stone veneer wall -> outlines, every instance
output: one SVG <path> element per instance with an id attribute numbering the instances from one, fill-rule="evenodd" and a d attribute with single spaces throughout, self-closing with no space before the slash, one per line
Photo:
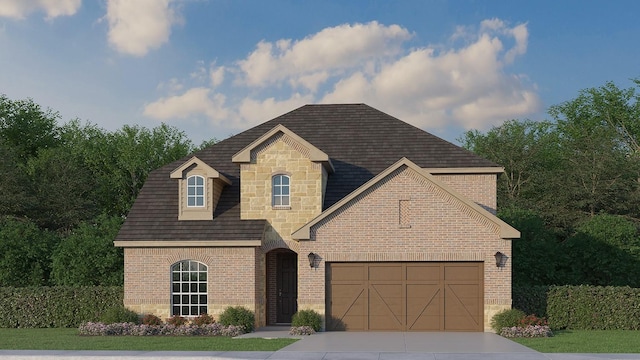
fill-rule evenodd
<path id="1" fill-rule="evenodd" d="M 322 164 L 309 161 L 309 151 L 287 135 L 280 133 L 275 135 L 259 146 L 251 154 L 251 163 L 241 165 L 241 219 L 266 219 L 270 225 L 266 231 L 262 247 L 265 252 L 277 248 L 289 248 L 297 253 L 297 243 L 291 239 L 291 234 L 296 230 L 321 213 L 322 209 L 323 168 Z M 272 207 L 272 177 L 276 174 L 286 174 L 290 176 L 290 207 L 285 209 Z"/>
<path id="2" fill-rule="evenodd" d="M 310 241 L 300 241 L 300 253 L 316 252 L 321 258 L 318 268 L 311 269 L 307 266 L 299 265 L 298 277 L 299 281 L 298 299 L 299 309 L 312 309 L 325 314 L 325 262 L 382 261 L 475 261 L 484 262 L 484 331 L 490 331 L 489 320 L 496 312 L 511 306 L 511 261 L 507 261 L 506 267 L 496 268 L 494 255 L 497 250 L 511 257 L 511 241 L 499 238 L 499 228 L 441 190 L 409 168 L 403 167 L 338 211 L 312 228 Z M 405 213 L 401 216 L 400 212 L 401 202 Z M 468 179 L 483 179 L 483 177 L 468 177 Z"/>
<path id="3" fill-rule="evenodd" d="M 124 286 L 125 291 L 124 306 L 141 314 L 153 313 L 163 319 L 170 316 L 171 299 L 170 278 L 170 266 L 180 260 L 196 260 L 208 266 L 208 304 L 209 314 L 216 317 L 228 306 L 244 306 L 256 313 L 256 322 L 258 326 L 264 325 L 264 301 L 266 297 L 264 279 L 265 263 L 264 256 L 259 248 L 248 247 L 225 248 L 221 247 L 204 247 L 200 248 L 124 248 L 125 277 Z"/>

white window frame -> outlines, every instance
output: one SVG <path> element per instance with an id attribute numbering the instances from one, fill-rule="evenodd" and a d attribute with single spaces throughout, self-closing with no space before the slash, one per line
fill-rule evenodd
<path id="1" fill-rule="evenodd" d="M 291 198 L 290 194 L 291 186 L 291 180 L 289 175 L 283 174 L 277 174 L 272 177 L 272 207 L 277 208 L 290 208 Z M 286 184 L 284 184 L 285 180 L 286 178 Z"/>
<path id="2" fill-rule="evenodd" d="M 188 177 L 186 182 L 187 186 L 187 194 L 186 192 L 187 200 L 187 208 L 202 208 L 206 206 L 206 196 L 205 198 L 206 190 L 206 181 L 204 177 L 199 175 L 193 175 Z M 191 200 L 193 200 L 193 204 L 191 204 Z M 193 179 L 193 184 L 190 183 Z"/>

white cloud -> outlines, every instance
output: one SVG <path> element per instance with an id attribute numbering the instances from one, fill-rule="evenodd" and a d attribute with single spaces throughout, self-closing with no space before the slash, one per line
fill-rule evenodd
<path id="1" fill-rule="evenodd" d="M 145 56 L 149 50 L 158 48 L 169 40 L 172 26 L 181 20 L 172 4 L 172 0 L 107 0 L 107 12 L 106 17 L 109 26 L 108 37 L 109 42 L 118 52 L 135 56 Z"/>
<path id="2" fill-rule="evenodd" d="M 482 23 L 479 32 L 469 33 L 467 28 L 458 27 L 453 37 L 468 39 L 463 47 L 446 49 L 424 48 L 414 49 L 382 66 L 377 72 L 370 74 L 357 72 L 335 83 L 334 88 L 322 97 L 322 102 L 365 102 L 384 109 L 417 126 L 430 129 L 441 129 L 451 125 L 468 129 L 485 129 L 509 119 L 528 115 L 540 110 L 541 102 L 532 85 L 528 87 L 526 77 L 508 74 L 504 66 L 513 62 L 516 57 L 526 53 L 528 34 L 526 23 L 510 28 L 501 20 L 493 19 Z M 504 40 L 513 40 L 514 46 L 508 49 L 504 49 Z"/>
<path id="3" fill-rule="evenodd" d="M 182 94 L 163 98 L 145 106 L 143 115 L 162 120 L 181 119 L 189 119 L 204 115 L 210 119 L 219 121 L 226 119 L 229 115 L 228 110 L 224 107 L 226 98 L 221 94 L 212 94 L 210 89 L 202 87 L 199 87 L 190 89 Z"/>
<path id="4" fill-rule="evenodd" d="M 288 112 L 303 105 L 313 102 L 313 98 L 310 96 L 306 96 L 296 93 L 289 98 L 279 101 L 272 97 L 267 99 L 259 100 L 249 98 L 245 98 L 238 107 L 241 124 L 236 124 L 237 128 L 245 129 L 248 127 L 256 125 Z"/>
<path id="5" fill-rule="evenodd" d="M 224 66 L 216 67 L 214 62 L 210 65 L 209 72 L 209 77 L 210 83 L 212 88 L 215 88 L 222 84 L 224 80 L 225 72 L 226 70 Z"/>
<path id="6" fill-rule="evenodd" d="M 437 45 L 409 48 L 405 44 L 412 36 L 409 31 L 397 25 L 385 26 L 374 22 L 366 24 L 344 25 L 328 28 L 299 40 L 291 39 L 259 42 L 251 54 L 229 66 L 218 66 L 212 62 L 207 70 L 201 62 L 191 80 L 199 83 L 182 95 L 163 98 L 147 106 L 144 114 L 160 119 L 181 118 L 203 114 L 215 123 L 225 120 L 224 126 L 241 130 L 279 115 L 307 103 L 367 103 L 422 128 L 432 131 L 451 127 L 482 130 L 511 118 L 518 118 L 539 112 L 541 104 L 534 85 L 524 75 L 510 73 L 508 67 L 527 52 L 528 33 L 527 24 L 512 26 L 499 19 L 490 19 L 482 22 L 479 26 L 459 26 L 450 38 L 462 42 L 456 45 Z M 229 96 L 220 101 L 215 99 L 223 92 Z M 208 84 L 200 79 L 209 76 Z M 228 82 L 224 74 L 234 77 Z"/>
<path id="7" fill-rule="evenodd" d="M 298 41 L 287 40 L 280 40 L 275 43 L 261 41 L 253 52 L 245 59 L 237 62 L 242 74 L 241 81 L 248 86 L 266 86 L 282 81 L 287 81 L 295 85 L 301 85 L 312 90 L 327 79 L 329 73 L 335 74 L 347 69 L 355 67 L 370 59 L 379 59 L 396 54 L 401 51 L 401 44 L 412 36 L 406 29 L 397 25 L 385 26 L 374 21 L 366 24 L 342 25 L 325 29 L 317 33 Z"/>
<path id="8" fill-rule="evenodd" d="M 6 17 L 18 19 L 22 19 L 34 12 L 39 11 L 43 11 L 46 15 L 46 19 L 50 20 L 56 17 L 63 16 L 70 16 L 75 14 L 81 6 L 82 0 L 0 0 L 0 17 Z"/>

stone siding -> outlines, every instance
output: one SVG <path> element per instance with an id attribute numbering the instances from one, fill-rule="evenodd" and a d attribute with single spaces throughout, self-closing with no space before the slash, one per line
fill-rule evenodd
<path id="1" fill-rule="evenodd" d="M 291 234 L 296 230 L 321 213 L 322 209 L 323 174 L 325 170 L 321 164 L 310 161 L 308 150 L 286 135 L 279 133 L 271 138 L 251 152 L 251 163 L 241 164 L 241 219 L 264 219 L 268 221 L 269 225 L 265 233 L 263 244 L 263 251 L 278 248 L 289 248 L 297 253 L 297 242 L 291 240 Z M 290 176 L 290 206 L 286 208 L 277 208 L 272 206 L 272 177 L 277 174 L 286 174 Z"/>

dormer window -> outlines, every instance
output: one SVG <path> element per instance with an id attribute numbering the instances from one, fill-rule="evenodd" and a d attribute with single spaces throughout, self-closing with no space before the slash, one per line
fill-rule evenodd
<path id="1" fill-rule="evenodd" d="M 177 180 L 178 202 L 178 220 L 212 220 L 214 212 L 222 192 L 224 186 L 231 185 L 231 181 L 203 161 L 194 156 L 170 173 L 170 177 Z"/>
<path id="2" fill-rule="evenodd" d="M 187 182 L 187 207 L 205 207 L 205 181 L 204 177 L 195 175 L 188 177 Z"/>
<path id="3" fill-rule="evenodd" d="M 290 177 L 287 175 L 275 175 L 272 179 L 272 206 L 278 208 L 289 208 L 290 204 Z"/>

